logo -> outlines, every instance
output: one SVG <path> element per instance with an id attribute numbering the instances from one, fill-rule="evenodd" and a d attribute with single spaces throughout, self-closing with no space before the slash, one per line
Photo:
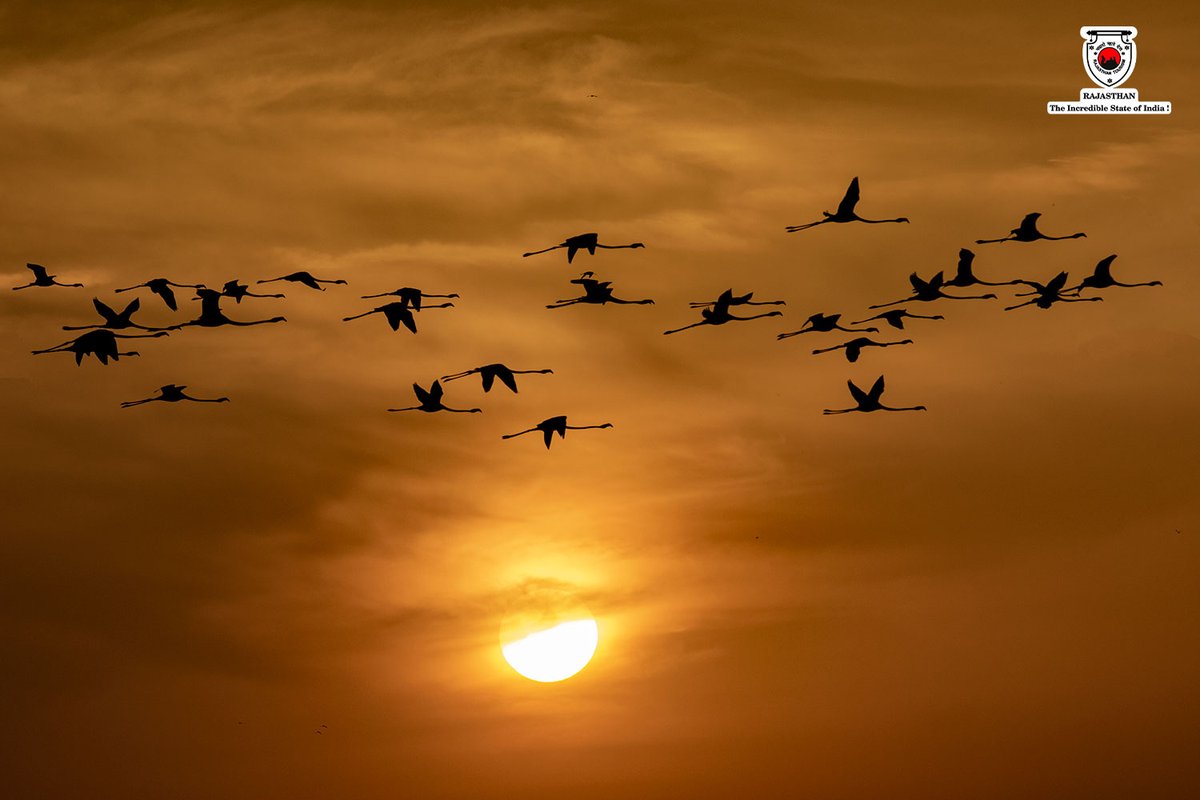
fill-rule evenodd
<path id="1" fill-rule="evenodd" d="M 1137 27 L 1116 25 L 1112 26 L 1083 26 L 1078 31 L 1084 40 L 1082 54 L 1085 72 L 1095 86 L 1079 89 L 1079 101 L 1069 100 L 1047 102 L 1047 113 L 1054 115 L 1075 114 L 1135 114 L 1170 115 L 1172 103 L 1168 101 L 1141 101 L 1137 88 L 1121 88 L 1132 74 L 1137 58 L 1137 48 L 1134 40 L 1138 33 Z"/>
<path id="2" fill-rule="evenodd" d="M 1133 40 L 1137 33 L 1137 29 L 1132 27 L 1105 29 L 1084 26 L 1079 33 L 1085 40 L 1083 47 L 1083 61 L 1088 75 L 1096 85 L 1105 88 L 1113 88 L 1119 86 L 1129 78 L 1134 68 L 1136 59 L 1136 45 Z"/>

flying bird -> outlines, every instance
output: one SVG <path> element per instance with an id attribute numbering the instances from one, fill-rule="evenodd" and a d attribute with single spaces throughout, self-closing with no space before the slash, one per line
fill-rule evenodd
<path id="1" fill-rule="evenodd" d="M 362 318 L 372 314 L 379 313 L 383 314 L 386 320 L 393 331 L 397 331 L 401 323 L 412 333 L 417 333 L 417 328 L 413 311 L 415 307 L 410 307 L 406 301 L 399 301 L 386 304 L 364 313 L 343 318 L 343 321 L 350 321 Z M 453 303 L 445 303 L 425 306 L 426 309 L 435 308 L 452 307 Z"/>
<path id="2" fill-rule="evenodd" d="M 978 296 L 968 296 L 948 295 L 941 291 L 944 284 L 944 273 L 940 271 L 928 281 L 923 280 L 914 271 L 910 276 L 909 280 L 915 292 L 912 296 L 891 302 L 869 306 L 870 310 L 913 301 L 928 302 L 940 299 L 958 300 L 981 299 L 995 299 L 996 295 L 990 293 Z"/>
<path id="3" fill-rule="evenodd" d="M 199 288 L 194 299 L 201 301 L 201 313 L 197 319 L 169 327 L 168 330 L 177 330 L 187 326 L 217 327 L 225 325 L 242 326 L 248 326 L 271 323 L 285 322 L 286 318 L 279 316 L 271 318 L 252 321 L 235 321 L 225 316 L 220 307 L 220 301 L 224 294 L 215 290 L 206 288 Z"/>
<path id="4" fill-rule="evenodd" d="M 597 425 L 571 426 L 567 424 L 567 418 L 564 414 L 544 420 L 533 427 L 514 434 L 503 435 L 501 439 L 509 439 L 537 431 L 542 431 L 545 448 L 550 449 L 553 434 L 557 433 L 560 438 L 565 438 L 565 431 L 570 430 L 599 429 L 614 427 L 610 422 Z"/>
<path id="5" fill-rule="evenodd" d="M 306 271 L 299 271 L 276 278 L 256 281 L 257 284 L 262 284 L 280 281 L 286 281 L 300 283 L 313 289 L 325 291 L 322 283 L 346 285 L 347 281 L 340 279 L 335 280 L 315 278 L 312 274 Z"/>
<path id="6" fill-rule="evenodd" d="M 976 285 L 993 286 L 1012 285 L 1020 283 L 1019 279 L 999 282 L 987 282 L 976 277 L 973 272 L 973 262 L 975 258 L 975 253 L 963 247 L 959 252 L 959 258 L 954 277 L 945 281 L 944 285 L 964 288 Z"/>
<path id="7" fill-rule="evenodd" d="M 820 312 L 809 317 L 802 328 L 796 331 L 776 335 L 777 339 L 781 340 L 806 333 L 815 332 L 829 332 L 835 330 L 846 332 L 878 332 L 878 328 L 874 327 L 860 328 L 847 328 L 840 325 L 841 314 L 826 315 Z"/>
<path id="8" fill-rule="evenodd" d="M 481 409 L 477 408 L 467 409 L 456 409 L 445 406 L 442 402 L 444 390 L 439 381 L 435 380 L 428 391 L 416 383 L 412 384 L 413 390 L 419 402 L 418 406 L 394 409 L 386 409 L 390 412 L 419 411 L 430 413 L 441 411 L 456 413 L 482 413 Z"/>
<path id="9" fill-rule="evenodd" d="M 922 411 L 927 410 L 925 406 L 921 405 L 910 407 L 889 407 L 882 404 L 880 398 L 884 390 L 884 378 L 882 374 L 874 383 L 869 391 L 865 392 L 851 381 L 847 381 L 850 392 L 856 403 L 856 407 L 834 410 L 826 409 L 822 412 L 826 415 L 844 414 L 852 412 L 897 411 Z"/>
<path id="10" fill-rule="evenodd" d="M 787 226 L 787 232 L 796 232 L 808 229 L 826 223 L 844 223 L 857 221 L 872 224 L 895 222 L 896 223 L 909 223 L 908 219 L 904 217 L 891 219 L 873 220 L 860 217 L 855 213 L 855 208 L 860 198 L 859 179 L 856 175 L 852 180 L 835 213 L 823 211 L 824 219 L 801 225 Z"/>
<path id="11" fill-rule="evenodd" d="M 70 352 L 74 354 L 76 363 L 79 366 L 86 355 L 94 355 L 101 364 L 107 365 L 109 360 L 118 361 L 121 356 L 139 356 L 138 351 L 119 352 L 119 344 L 116 339 L 145 338 L 156 338 L 169 335 L 164 331 L 146 334 L 117 334 L 108 329 L 90 330 L 72 340 L 47 349 L 31 351 L 34 355 L 58 352 Z"/>
<path id="12" fill-rule="evenodd" d="M 79 288 L 84 286 L 80 283 L 75 283 L 71 284 L 58 282 L 54 280 L 57 276 L 48 274 L 47 268 L 41 265 L 27 262 L 26 267 L 34 274 L 34 280 L 28 284 L 11 288 L 14 290 L 20 290 L 37 286 L 42 287 L 56 286 L 72 288 Z"/>
<path id="13" fill-rule="evenodd" d="M 915 319 L 944 320 L 944 316 L 940 315 L 923 315 L 913 314 L 904 309 L 894 309 L 889 311 L 881 313 L 861 321 L 854 322 L 851 324 L 861 324 L 876 320 L 883 320 L 892 327 L 897 329 L 904 330 L 904 318 Z"/>
<path id="14" fill-rule="evenodd" d="M 727 307 L 739 305 L 786 305 L 785 301 L 780 300 L 772 301 L 756 301 L 752 299 L 753 292 L 735 296 L 730 288 L 721 293 L 715 301 L 702 301 L 688 303 L 691 308 L 705 308 L 723 304 Z"/>
<path id="15" fill-rule="evenodd" d="M 148 288 L 153 293 L 161 297 L 169 309 L 173 311 L 178 310 L 175 295 L 171 287 L 200 289 L 205 288 L 205 284 L 179 284 L 164 278 L 156 278 L 149 281 L 129 287 L 113 290 L 118 293 L 135 290 L 139 288 Z"/>
<path id="16" fill-rule="evenodd" d="M 774 311 L 743 317 L 732 315 L 729 310 L 729 306 L 723 301 L 719 300 L 710 307 L 701 307 L 700 312 L 702 317 L 701 321 L 672 330 L 664 331 L 664 335 L 668 335 L 692 328 L 704 325 L 722 325 L 730 321 L 746 321 L 755 319 L 782 315 L 781 311 Z"/>
<path id="17" fill-rule="evenodd" d="M 248 285 L 239 283 L 236 278 L 225 283 L 222 288 L 221 295 L 233 298 L 238 305 L 244 297 L 269 298 L 285 298 L 284 294 L 258 294 L 250 292 Z"/>
<path id="18" fill-rule="evenodd" d="M 553 304 L 545 306 L 550 310 L 580 303 L 604 305 L 608 303 L 625 304 L 654 304 L 653 299 L 633 300 L 624 300 L 614 297 L 610 281 L 598 281 L 593 278 L 594 272 L 584 272 L 580 277 L 569 282 L 582 286 L 585 292 L 583 297 L 557 301 Z"/>
<path id="19" fill-rule="evenodd" d="M 214 403 L 229 402 L 229 397 L 223 397 L 212 399 L 205 399 L 192 397 L 184 393 L 186 386 L 169 384 L 160 387 L 158 396 L 135 401 L 122 402 L 121 407 L 126 408 L 158 401 L 175 403 L 173 402 L 187 401 L 205 403 Z"/>
<path id="20" fill-rule="evenodd" d="M 466 371 L 450 375 L 442 376 L 440 380 L 447 381 L 459 379 L 474 374 L 480 374 L 484 392 L 490 392 L 495 380 L 498 379 L 514 393 L 518 392 L 515 375 L 520 374 L 553 374 L 552 369 L 524 370 L 514 370 L 501 363 L 493 363 L 470 369 Z"/>
<path id="21" fill-rule="evenodd" d="M 889 346 L 911 344 L 913 340 L 907 339 L 895 342 L 877 342 L 865 337 L 858 337 L 848 342 L 828 348 L 815 349 L 811 352 L 815 355 L 833 351 L 839 349 L 845 349 L 846 360 L 852 363 L 857 361 L 863 348 L 868 347 L 891 347 Z"/>
<path id="22" fill-rule="evenodd" d="M 422 298 L 459 298 L 458 293 L 444 294 L 431 294 L 412 287 L 403 287 L 390 292 L 363 296 L 362 299 L 371 299 L 389 296 L 399 296 L 400 302 L 418 311 L 422 310 Z M 445 307 L 454 306 L 451 302 L 434 307 Z"/>
<path id="23" fill-rule="evenodd" d="M 1021 283 L 1030 286 L 1035 291 L 1027 293 L 1020 293 L 1016 296 L 1024 296 L 1035 295 L 1034 299 L 1003 309 L 1009 311 L 1029 305 L 1035 305 L 1043 309 L 1049 309 L 1055 302 L 1078 302 L 1103 301 L 1101 297 L 1080 298 L 1076 297 L 1065 297 L 1063 293 L 1067 291 L 1065 287 L 1068 276 L 1067 271 L 1062 271 L 1045 284 L 1032 281 L 1022 280 Z"/>
<path id="24" fill-rule="evenodd" d="M 536 251 L 523 253 L 523 258 L 552 251 L 556 249 L 567 248 L 567 260 L 570 264 L 578 250 L 586 249 L 590 255 L 595 255 L 596 248 L 609 249 L 633 249 L 646 247 L 642 242 L 636 242 L 625 245 L 606 245 L 598 243 L 598 234 L 593 232 L 571 236 L 561 243 L 545 249 Z"/>
<path id="25" fill-rule="evenodd" d="M 1084 288 L 1101 289 L 1113 287 L 1121 287 L 1128 288 L 1148 286 L 1161 286 L 1162 282 L 1157 280 L 1141 283 L 1122 283 L 1115 280 L 1111 273 L 1111 264 L 1118 255 L 1114 254 L 1106 257 L 1098 262 L 1092 275 L 1085 277 L 1080 284 L 1073 288 L 1064 290 L 1066 292 L 1078 292 Z"/>
<path id="26" fill-rule="evenodd" d="M 100 328 L 121 329 L 133 328 L 150 331 L 166 329 L 146 327 L 132 321 L 132 316 L 140 307 L 140 302 L 138 298 L 133 299 L 119 314 L 97 298 L 93 298 L 93 304 L 96 310 L 104 320 L 103 324 L 79 326 L 62 326 L 62 330 L 84 330 Z"/>
<path id="27" fill-rule="evenodd" d="M 1066 236 L 1053 237 L 1042 234 L 1037 228 L 1037 220 L 1041 215 L 1038 211 L 1026 215 L 1018 227 L 1011 230 L 1009 237 L 987 240 L 976 240 L 977 244 L 1005 242 L 1005 241 L 1032 242 L 1040 239 L 1049 240 L 1058 240 L 1080 238 L 1086 237 L 1085 233 L 1081 232 Z"/>

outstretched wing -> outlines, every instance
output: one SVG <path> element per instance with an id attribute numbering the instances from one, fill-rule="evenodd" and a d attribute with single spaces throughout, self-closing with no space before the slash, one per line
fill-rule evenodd
<path id="1" fill-rule="evenodd" d="M 851 394 L 855 401 L 860 405 L 866 403 L 868 400 L 868 395 L 853 383 L 853 381 L 848 380 L 847 383 Z"/>
<path id="2" fill-rule="evenodd" d="M 518 392 L 515 376 L 509 369 L 506 368 L 496 369 L 494 375 L 500 379 L 502 383 L 514 393 Z"/>
<path id="3" fill-rule="evenodd" d="M 962 248 L 959 253 L 959 260 L 957 266 L 957 275 L 960 277 L 970 277 L 972 265 L 975 255 L 970 249 Z"/>
<path id="4" fill-rule="evenodd" d="M 99 314 L 106 319 L 112 318 L 117 316 L 113 309 L 101 301 L 97 298 L 93 298 L 93 303 L 94 307 Z"/>
<path id="5" fill-rule="evenodd" d="M 1066 283 L 1069 274 L 1065 271 L 1062 271 L 1052 279 L 1049 282 L 1046 286 L 1047 290 L 1057 293 L 1063 289 Z"/>
<path id="6" fill-rule="evenodd" d="M 121 313 L 120 316 L 127 319 L 140 308 L 140 298 L 134 298 L 124 309 Z"/>
<path id="7" fill-rule="evenodd" d="M 48 276 L 48 271 L 44 266 L 33 263 L 26 263 L 27 268 L 33 272 L 35 279 L 40 280 L 46 279 Z"/>
<path id="8" fill-rule="evenodd" d="M 878 402 L 885 388 L 884 377 L 881 375 L 874 383 L 868 394 L 869 399 L 874 402 Z"/>
<path id="9" fill-rule="evenodd" d="M 929 288 L 929 284 L 920 278 L 916 272 L 914 272 L 909 276 L 909 280 L 915 292 L 920 293 L 928 289 Z"/>
<path id="10" fill-rule="evenodd" d="M 1103 278 L 1111 279 L 1111 264 L 1118 255 L 1114 254 L 1107 257 L 1098 262 L 1094 271 L 1094 276 Z"/>
<path id="11" fill-rule="evenodd" d="M 860 198 L 859 180 L 857 176 L 852 179 L 846 192 L 837 209 L 837 216 L 844 216 L 853 214 L 856 205 Z"/>
<path id="12" fill-rule="evenodd" d="M 433 400 L 433 396 L 417 383 L 413 383 L 412 387 L 417 398 L 420 404 L 425 405 L 429 403 Z M 437 385 L 435 381 L 435 386 Z"/>
<path id="13" fill-rule="evenodd" d="M 444 389 L 441 385 L 439 380 L 435 380 L 430 389 L 429 394 L 435 402 L 440 403 L 444 393 Z"/>

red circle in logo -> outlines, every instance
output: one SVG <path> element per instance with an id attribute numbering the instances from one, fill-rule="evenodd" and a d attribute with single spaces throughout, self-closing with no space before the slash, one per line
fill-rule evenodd
<path id="1" fill-rule="evenodd" d="M 1105 47 L 1096 55 L 1096 62 L 1101 69 L 1108 71 L 1112 71 L 1118 68 L 1121 62 L 1121 55 L 1119 51 L 1112 47 Z"/>

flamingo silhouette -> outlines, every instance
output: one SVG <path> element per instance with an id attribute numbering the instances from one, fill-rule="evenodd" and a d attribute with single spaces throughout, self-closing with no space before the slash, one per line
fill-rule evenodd
<path id="1" fill-rule="evenodd" d="M 442 401 L 444 391 L 439 381 L 435 380 L 428 391 L 416 383 L 411 384 L 420 405 L 406 408 L 386 409 L 390 412 L 419 411 L 430 413 L 441 411 L 456 413 L 482 413 L 481 409 L 477 408 L 467 409 L 456 409 L 445 406 Z"/>
<path id="2" fill-rule="evenodd" d="M 450 375 L 442 376 L 441 380 L 448 382 L 475 374 L 479 374 L 482 379 L 482 385 L 485 393 L 490 392 L 495 380 L 498 379 L 514 393 L 518 392 L 515 375 L 520 374 L 552 374 L 553 370 L 549 369 L 527 370 L 514 370 L 501 363 L 493 363 L 470 369 L 466 371 Z"/>
<path id="3" fill-rule="evenodd" d="M 550 449 L 553 434 L 557 433 L 560 438 L 565 438 L 565 431 L 570 430 L 599 429 L 614 427 L 611 423 L 606 423 L 595 425 L 572 426 L 567 424 L 567 418 L 564 414 L 546 419 L 531 428 L 513 434 L 503 435 L 501 439 L 509 439 L 537 431 L 541 431 L 546 449 Z"/>
<path id="4" fill-rule="evenodd" d="M 752 301 L 753 291 L 740 296 L 734 296 L 731 289 L 727 289 L 714 301 L 690 302 L 689 306 L 693 308 L 706 308 L 724 304 L 726 308 L 737 305 L 786 305 L 785 301 L 780 300 L 772 301 Z"/>
<path id="5" fill-rule="evenodd" d="M 976 285 L 993 286 L 1012 285 L 1020 283 L 1019 279 L 1000 282 L 989 282 L 981 280 L 973 274 L 973 262 L 975 258 L 975 253 L 963 247 L 959 252 L 959 259 L 954 277 L 946 281 L 943 285 L 964 288 Z"/>
<path id="6" fill-rule="evenodd" d="M 417 333 L 417 328 L 412 308 L 404 301 L 400 301 L 386 304 L 364 313 L 343 318 L 343 321 L 350 321 L 362 318 L 372 314 L 379 313 L 383 314 L 392 330 L 396 332 L 402 323 L 412 333 Z M 424 307 L 427 309 L 433 308 L 452 307 L 453 303 L 445 303 Z"/>
<path id="7" fill-rule="evenodd" d="M 701 307 L 700 312 L 702 317 L 701 321 L 672 330 L 664 331 L 664 335 L 668 335 L 692 328 L 704 325 L 722 325 L 730 321 L 746 321 L 755 319 L 782 315 L 781 311 L 773 311 L 745 317 L 734 316 L 730 313 L 728 304 L 719 299 L 710 307 Z"/>
<path id="8" fill-rule="evenodd" d="M 583 286 L 585 293 L 582 297 L 564 300 L 559 300 L 552 304 L 547 305 L 546 308 L 553 309 L 581 303 L 604 305 L 608 303 L 625 304 L 654 304 L 653 299 L 633 300 L 624 300 L 614 297 L 610 281 L 598 281 L 593 278 L 594 273 L 589 271 L 582 274 L 580 278 L 572 279 L 571 283 Z"/>
<path id="9" fill-rule="evenodd" d="M 523 258 L 552 251 L 556 249 L 567 248 L 567 260 L 570 264 L 578 250 L 586 249 L 590 255 L 595 255 L 596 248 L 609 249 L 616 249 L 645 248 L 644 243 L 636 242 L 625 245 L 606 245 L 598 243 L 598 234 L 593 232 L 581 234 L 569 237 L 560 244 L 541 250 L 523 253 Z"/>
<path id="10" fill-rule="evenodd" d="M 155 338 L 167 336 L 167 332 L 163 331 L 147 334 L 117 334 L 108 329 L 101 328 L 82 334 L 74 339 L 47 349 L 30 351 L 35 355 L 59 352 L 70 352 L 74 354 L 76 365 L 80 365 L 85 355 L 94 355 L 103 365 L 107 365 L 110 358 L 117 362 L 121 356 L 139 356 L 138 351 L 119 352 L 118 338 L 124 339 L 137 338 Z"/>
<path id="11" fill-rule="evenodd" d="M 861 321 L 853 322 L 851 324 L 862 324 L 866 322 L 882 319 L 893 328 L 903 330 L 905 326 L 903 321 L 905 318 L 916 319 L 943 320 L 945 316 L 939 315 L 921 315 L 913 314 L 904 309 L 893 309 L 893 310 L 881 313 Z"/>
<path id="12" fill-rule="evenodd" d="M 229 397 L 223 397 L 212 399 L 204 399 L 192 397 L 184 393 L 185 385 L 168 384 L 160 387 L 158 396 L 135 401 L 122 402 L 121 407 L 126 408 L 158 401 L 173 402 L 187 401 L 205 403 L 214 403 L 229 402 Z"/>
<path id="13" fill-rule="evenodd" d="M 140 307 L 140 302 L 137 297 L 129 303 L 122 312 L 118 313 L 97 298 L 93 298 L 93 305 L 104 320 L 103 324 L 79 326 L 62 326 L 62 330 L 84 330 L 100 328 L 119 329 L 133 328 L 150 331 L 166 329 L 146 327 L 132 321 L 131 317 Z"/>
<path id="14" fill-rule="evenodd" d="M 200 289 L 205 288 L 205 284 L 179 284 L 164 278 L 156 278 L 149 281 L 129 287 L 113 290 L 117 293 L 135 290 L 139 288 L 148 288 L 153 293 L 161 297 L 169 309 L 173 311 L 178 310 L 176 299 L 171 287 Z"/>
<path id="15" fill-rule="evenodd" d="M 907 339 L 895 342 L 876 342 L 865 337 L 859 337 L 848 342 L 828 348 L 815 349 L 811 352 L 815 355 L 833 351 L 839 349 L 845 349 L 846 360 L 852 363 L 857 361 L 863 348 L 868 347 L 888 347 L 896 345 L 904 345 L 913 343 L 911 339 Z"/>
<path id="16" fill-rule="evenodd" d="M 1123 287 L 1128 288 L 1148 286 L 1163 286 L 1162 282 L 1157 280 L 1140 283 L 1122 283 L 1115 280 L 1111 273 L 1111 264 L 1118 255 L 1114 254 L 1100 260 L 1097 264 L 1092 275 L 1085 277 L 1080 284 L 1073 288 L 1064 290 L 1064 292 L 1078 292 L 1085 288 L 1102 289 L 1113 287 Z"/>
<path id="17" fill-rule="evenodd" d="M 806 333 L 813 332 L 829 332 L 835 330 L 846 332 L 879 332 L 877 327 L 858 328 L 847 328 L 840 325 L 841 314 L 826 315 L 822 313 L 818 313 L 809 317 L 802 328 L 793 332 L 778 334 L 776 339 L 781 340 Z"/>
<path id="18" fill-rule="evenodd" d="M 459 294 L 455 293 L 447 294 L 431 294 L 412 287 L 403 287 L 390 292 L 363 296 L 362 299 L 370 299 L 388 296 L 400 296 L 400 302 L 418 311 L 422 309 L 422 298 L 459 298 Z M 451 302 L 434 307 L 445 307 L 454 306 Z"/>
<path id="19" fill-rule="evenodd" d="M 346 285 L 347 281 L 341 279 L 333 280 L 316 278 L 310 273 L 306 271 L 299 271 L 276 278 L 256 281 L 257 284 L 263 284 L 280 281 L 287 281 L 302 284 L 316 290 L 325 291 L 322 283 Z"/>
<path id="20" fill-rule="evenodd" d="M 944 273 L 940 271 L 928 281 L 923 280 L 914 272 L 908 277 L 915 292 L 912 296 L 891 302 L 869 306 L 870 310 L 913 301 L 929 302 L 939 299 L 959 300 L 980 299 L 995 299 L 997 295 L 989 293 L 979 296 L 966 296 L 948 295 L 943 292 L 941 288 L 944 284 Z"/>
<path id="21" fill-rule="evenodd" d="M 269 298 L 285 298 L 284 294 L 258 294 L 250 292 L 248 285 L 239 283 L 236 278 L 225 283 L 222 288 L 221 295 L 233 298 L 238 305 L 244 297 Z"/>
<path id="22" fill-rule="evenodd" d="M 224 294 L 215 290 L 206 288 L 199 288 L 194 299 L 201 301 L 201 313 L 197 319 L 169 327 L 168 330 L 177 330 L 188 326 L 217 327 L 225 325 L 242 326 L 248 326 L 271 323 L 285 322 L 286 318 L 279 316 L 271 318 L 252 321 L 235 321 L 225 316 L 220 307 L 220 301 Z"/>
<path id="23" fill-rule="evenodd" d="M 923 405 L 908 407 L 889 407 L 882 404 L 880 398 L 884 390 L 884 378 L 882 374 L 874 383 L 869 391 L 865 392 L 851 381 L 847 381 L 848 388 L 856 403 L 855 407 L 844 409 L 826 409 L 822 412 L 826 415 L 844 414 L 852 412 L 897 411 L 924 411 L 928 409 Z"/>
<path id="24" fill-rule="evenodd" d="M 801 225 L 787 226 L 787 232 L 796 232 L 808 229 L 826 223 L 844 223 L 856 221 L 872 224 L 895 222 L 909 223 L 908 219 L 904 217 L 890 219 L 872 220 L 859 217 L 855 212 L 855 208 L 860 198 L 859 179 L 856 175 L 852 180 L 835 213 L 831 214 L 827 211 L 823 211 L 824 219 L 814 222 Z"/>
<path id="25" fill-rule="evenodd" d="M 58 276 L 48 274 L 47 268 L 41 265 L 27 262 L 26 267 L 34 274 L 34 280 L 28 284 L 11 288 L 14 290 L 20 290 L 37 286 L 42 287 L 57 286 L 71 288 L 79 288 L 84 286 L 80 283 L 69 284 L 57 282 L 54 278 Z"/>
<path id="26" fill-rule="evenodd" d="M 1024 280 L 1020 282 L 1033 288 L 1034 292 L 1026 293 L 1019 293 L 1018 296 L 1036 295 L 1033 299 L 1004 309 L 1008 311 L 1034 304 L 1043 309 L 1049 309 L 1055 302 L 1077 302 L 1102 301 L 1104 298 L 1097 297 L 1083 298 L 1063 296 L 1068 275 L 1067 271 L 1062 271 L 1045 284 Z"/>
<path id="27" fill-rule="evenodd" d="M 1034 212 L 1026 215 L 1022 220 L 1019 226 L 1010 231 L 1010 236 L 998 239 L 984 240 L 976 240 L 976 244 L 1006 242 L 1004 241 L 1032 242 L 1040 239 L 1049 240 L 1058 240 L 1080 238 L 1085 238 L 1086 234 L 1081 232 L 1066 236 L 1053 237 L 1042 234 L 1037 228 L 1037 220 L 1041 216 L 1040 212 Z"/>

